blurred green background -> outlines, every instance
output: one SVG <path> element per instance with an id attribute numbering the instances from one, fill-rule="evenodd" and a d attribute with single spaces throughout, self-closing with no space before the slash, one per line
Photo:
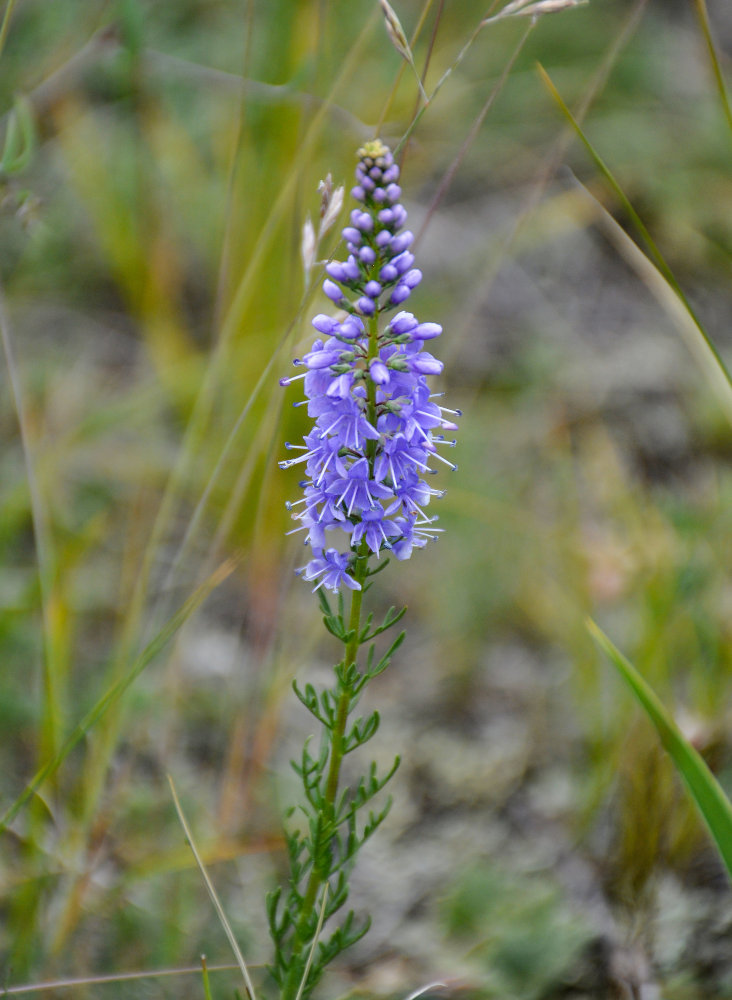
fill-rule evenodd
<path id="1" fill-rule="evenodd" d="M 447 404 L 463 408 L 455 474 L 442 474 L 442 542 L 383 574 L 375 602 L 409 604 L 407 643 L 371 695 L 384 711 L 383 753 L 404 752 L 392 817 L 355 876 L 354 905 L 371 909 L 375 927 L 327 989 L 404 996 L 433 979 L 449 980 L 452 993 L 483 997 L 732 997 L 730 888 L 654 734 L 589 640 L 584 617 L 595 616 L 651 682 L 727 789 L 732 789 L 730 718 L 732 639 L 732 445 L 727 394 L 698 353 L 699 336 L 627 237 L 636 238 L 623 207 L 571 133 L 536 70 L 540 62 L 596 147 L 641 215 L 723 357 L 731 354 L 732 144 L 696 2 L 600 0 L 537 19 L 509 18 L 474 32 L 490 4 L 396 1 L 428 94 L 455 67 L 415 126 L 404 152 L 403 191 L 425 278 L 412 302 L 419 317 L 441 322 Z M 286 763 L 307 731 L 288 689 L 295 671 L 319 679 L 336 653 L 294 568 L 303 558 L 283 504 L 297 494 L 297 477 L 276 464 L 307 423 L 277 382 L 311 337 L 310 317 L 327 306 L 299 259 L 304 220 L 318 213 L 317 183 L 329 172 L 349 190 L 357 146 L 376 131 L 396 146 L 418 108 L 414 77 L 389 42 L 378 3 L 369 0 L 18 1 L 7 5 L 0 73 L 5 156 L 0 181 L 0 272 L 5 366 L 0 404 L 0 812 L 10 808 L 47 760 L 61 761 L 0 836 L 0 986 L 185 966 L 232 961 L 176 818 L 166 777 L 170 773 L 248 960 L 267 961 L 262 894 L 284 871 L 279 817 L 294 788 Z M 137 657 L 186 599 L 222 565 L 230 573 L 68 754 L 63 741 L 106 692 L 131 680 Z M 43 990 L 44 997 L 203 997 L 200 977 L 183 977 Z M 709 1 L 710 25 L 723 73 L 730 75 L 732 12 L 724 0 Z M 232 996 L 238 978 L 232 972 L 213 979 L 215 996 Z M 337 251 L 337 229 L 319 247 L 323 260 Z"/>

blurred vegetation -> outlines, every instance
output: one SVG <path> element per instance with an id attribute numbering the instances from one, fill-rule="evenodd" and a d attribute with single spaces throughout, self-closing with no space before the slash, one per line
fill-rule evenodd
<path id="1" fill-rule="evenodd" d="M 378 3 L 337 0 L 67 0 L 6 3 L 0 145 L 17 132 L 0 178 L 0 272 L 6 391 L 0 394 L 0 812 L 9 809 L 48 760 L 59 764 L 0 836 L 0 980 L 2 985 L 128 971 L 231 961 L 175 816 L 164 775 L 172 773 L 243 950 L 256 963 L 267 958 L 260 901 L 282 858 L 274 766 L 292 673 L 329 653 L 306 589 L 290 581 L 299 559 L 284 506 L 297 484 L 275 466 L 284 444 L 304 432 L 303 412 L 287 406 L 277 380 L 310 337 L 309 317 L 324 306 L 315 282 L 305 287 L 300 259 L 301 225 L 318 210 L 317 183 L 328 173 L 348 187 L 357 146 L 375 130 L 396 145 L 418 106 L 415 82 L 386 38 Z M 596 0 L 540 19 L 531 27 L 505 84 L 499 78 L 530 23 L 518 17 L 484 27 L 417 123 L 404 154 L 404 190 L 425 276 L 414 310 L 446 327 L 441 347 L 450 404 L 463 408 L 457 473 L 441 506 L 445 542 L 383 576 L 384 601 L 411 605 L 408 618 L 442 677 L 435 712 L 461 714 L 482 682 L 487 649 L 516 642 L 560 674 L 565 715 L 560 726 L 536 692 L 538 757 L 561 763 L 572 783 L 563 825 L 596 867 L 606 900 L 629 929 L 652 916 L 661 872 L 693 883 L 707 847 L 702 831 L 651 731 L 597 655 L 584 626 L 587 613 L 599 619 L 659 693 L 727 789 L 732 788 L 730 740 L 732 436 L 718 385 L 690 354 L 688 325 L 613 236 L 588 190 L 637 238 L 624 209 L 567 128 L 534 68 L 538 60 L 575 113 L 586 100 L 583 128 L 642 217 L 722 355 L 730 358 L 732 222 L 730 136 L 695 4 L 662 0 Z M 434 913 L 448 939 L 470 948 L 480 996 L 546 997 L 589 939 L 552 877 L 504 872 L 495 858 L 465 860 Z M 429 94 L 487 12 L 472 1 L 394 3 L 409 35 Z M 76 725 L 116 685 L 130 681 L 135 662 L 177 610 L 222 566 L 223 583 L 69 753 L 62 748 Z M 73 996 L 204 996 L 199 977 L 73 990 Z M 727 986 L 668 971 L 668 997 L 732 996 Z M 709 2 L 712 34 L 727 78 L 732 29 L 724 1 Z M 485 121 L 463 153 L 461 147 L 495 90 Z M 215 995 L 231 995 L 236 977 L 212 979 Z"/>

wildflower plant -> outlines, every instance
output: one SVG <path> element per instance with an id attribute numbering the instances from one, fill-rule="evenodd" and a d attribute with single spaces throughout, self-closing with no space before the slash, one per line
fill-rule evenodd
<path id="1" fill-rule="evenodd" d="M 322 728 L 319 745 L 306 741 L 301 758 L 292 765 L 302 781 L 303 803 L 288 814 L 287 845 L 291 872 L 287 890 L 278 889 L 268 898 L 268 917 L 275 950 L 271 971 L 285 1000 L 309 995 L 328 963 L 367 932 L 368 920 L 358 921 L 351 910 L 342 918 L 329 921 L 347 903 L 349 875 L 357 852 L 383 822 L 391 802 L 378 809 L 370 804 L 397 770 L 398 760 L 383 774 L 373 761 L 361 777 L 341 788 L 343 759 L 367 743 L 379 729 L 379 714 L 350 718 L 366 685 L 386 668 L 405 635 L 402 631 L 378 658 L 372 641 L 398 623 L 406 609 L 390 608 L 379 625 L 372 614 L 362 617 L 362 600 L 372 577 L 386 566 L 390 553 L 402 560 L 438 537 L 437 518 L 426 513 L 432 498 L 443 494 L 428 483 L 437 462 L 456 468 L 440 451 L 455 444 L 444 433 L 456 430 L 455 411 L 440 406 L 428 384 L 428 377 L 442 373 L 443 365 L 425 347 L 443 332 L 438 323 L 422 322 L 402 308 L 422 279 L 410 249 L 414 235 L 403 227 L 408 215 L 400 202 L 399 169 L 389 149 L 378 139 L 359 149 L 350 223 L 343 231 L 348 259 L 328 262 L 323 290 L 339 312 L 335 315 L 317 314 L 312 322 L 319 335 L 309 352 L 294 362 L 304 373 L 280 380 L 285 387 L 302 378 L 308 412 L 315 423 L 302 444 L 285 446 L 301 453 L 280 463 L 282 469 L 304 466 L 303 497 L 288 506 L 310 550 L 310 559 L 296 572 L 315 586 L 326 629 L 344 645 L 343 657 L 334 669 L 334 685 L 322 691 L 293 684 L 298 697 Z M 369 646 L 364 662 L 359 663 L 359 651 Z M 348 611 L 343 590 L 351 591 Z M 332 603 L 325 591 L 338 595 Z"/>

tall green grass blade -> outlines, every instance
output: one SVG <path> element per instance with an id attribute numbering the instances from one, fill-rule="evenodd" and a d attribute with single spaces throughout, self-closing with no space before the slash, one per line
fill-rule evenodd
<path id="1" fill-rule="evenodd" d="M 168 776 L 171 792 L 178 817 L 190 847 L 200 871 L 211 900 L 234 953 L 238 966 L 242 974 L 247 992 L 250 1000 L 256 1000 L 254 988 L 244 959 L 230 924 L 226 916 L 220 901 L 197 848 L 184 814 L 171 775 Z"/>
<path id="2" fill-rule="evenodd" d="M 709 59 L 717 88 L 720 102 L 732 138 L 732 112 L 723 75 L 721 69 L 709 22 L 706 0 L 692 0 L 707 48 Z"/>
<path id="3" fill-rule="evenodd" d="M 19 430 L 30 503 L 30 510 L 36 554 L 43 626 L 43 707 L 41 728 L 40 757 L 55 755 L 59 750 L 65 699 L 65 672 L 63 668 L 63 639 L 59 641 L 59 615 L 54 613 L 54 607 L 58 607 L 58 595 L 55 590 L 58 561 L 51 529 L 51 516 L 39 478 L 23 388 L 15 359 L 12 333 L 3 290 L 0 286 L 0 338 L 7 370 L 13 404 Z"/>
<path id="4" fill-rule="evenodd" d="M 37 772 L 21 794 L 0 819 L 0 833 L 6 830 L 8 826 L 47 779 L 55 773 L 72 750 L 118 700 L 151 661 L 158 655 L 173 636 L 211 592 L 233 571 L 234 562 L 230 560 L 225 563 L 202 584 L 170 619 L 143 650 L 126 674 L 113 684 L 74 728 L 57 753 Z"/>
<path id="5" fill-rule="evenodd" d="M 675 276 L 642 220 L 617 180 L 589 140 L 581 126 L 565 103 L 545 69 L 538 63 L 538 70 L 542 80 L 561 112 L 565 116 L 596 166 L 619 200 L 646 245 L 649 256 L 681 302 L 730 387 L 732 389 L 732 375 L 687 298 Z"/>
<path id="6" fill-rule="evenodd" d="M 698 752 L 684 737 L 656 694 L 628 659 L 619 651 L 605 634 L 592 620 L 587 620 L 587 626 L 591 635 L 616 668 L 655 727 L 663 745 L 671 757 L 699 810 L 720 853 L 728 872 L 732 878 L 732 804 Z"/>
<path id="7" fill-rule="evenodd" d="M 655 263 L 650 259 L 604 206 L 576 177 L 576 184 L 590 204 L 600 226 L 626 262 L 643 282 L 677 328 L 710 383 L 719 404 L 732 425 L 732 389 L 722 370 L 708 349 L 707 341 L 699 337 L 697 324 Z"/>

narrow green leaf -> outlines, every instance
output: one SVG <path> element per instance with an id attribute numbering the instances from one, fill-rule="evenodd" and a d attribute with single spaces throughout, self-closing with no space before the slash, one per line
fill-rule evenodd
<path id="1" fill-rule="evenodd" d="M 326 595 L 322 587 L 317 589 L 316 594 L 323 613 L 326 618 L 334 618 L 333 613 Z"/>
<path id="2" fill-rule="evenodd" d="M 655 693 L 637 670 L 593 621 L 588 619 L 587 626 L 594 639 L 616 668 L 656 728 L 664 747 L 670 755 L 699 810 L 718 848 L 729 874 L 732 878 L 732 804 L 698 752 L 683 736 L 676 724 Z"/>
<path id="3" fill-rule="evenodd" d="M 397 637 L 373 669 L 369 673 L 369 678 L 375 677 L 386 669 L 390 662 L 391 657 L 405 639 L 406 632 L 402 631 Z"/>
<path id="4" fill-rule="evenodd" d="M 344 633 L 337 619 L 333 618 L 329 618 L 324 616 L 323 621 L 326 628 L 334 637 L 342 641 L 345 641 L 344 637 Z"/>
<path id="5" fill-rule="evenodd" d="M 372 577 L 379 573 L 383 571 L 389 563 L 389 559 L 387 556 L 382 562 L 372 569 L 367 569 L 367 576 Z"/>

